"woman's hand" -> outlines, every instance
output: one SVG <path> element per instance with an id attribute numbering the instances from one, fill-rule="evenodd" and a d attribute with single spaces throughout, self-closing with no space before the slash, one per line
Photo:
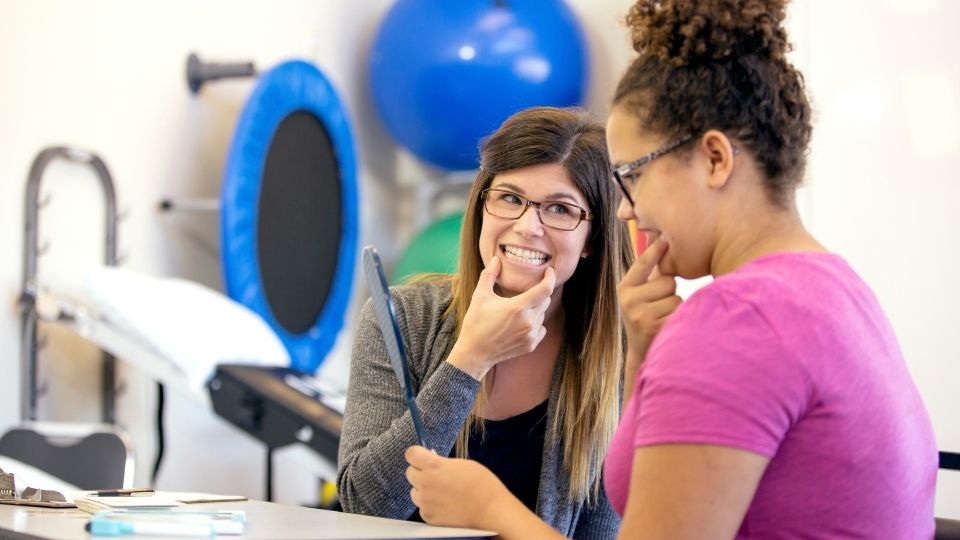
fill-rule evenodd
<path id="1" fill-rule="evenodd" d="M 481 273 L 461 328 L 460 335 L 451 352 L 448 361 L 478 380 L 482 379 L 489 369 L 501 361 L 532 352 L 540 343 L 546 334 L 544 323 L 545 315 L 550 303 L 556 280 L 554 269 L 548 267 L 539 283 L 522 294 L 509 298 L 500 297 L 494 289 L 501 267 L 499 257 L 494 257 Z"/>
<path id="2" fill-rule="evenodd" d="M 522 504 L 512 496 L 504 485 L 491 471 L 475 461 L 442 457 L 421 446 L 412 446 L 405 451 L 405 457 L 410 465 L 406 471 L 406 476 L 411 485 L 411 499 L 420 510 L 420 515 L 427 523 L 435 525 L 481 528 L 490 527 L 491 521 L 487 514 L 489 509 L 496 508 L 501 511 L 514 500 L 516 504 Z"/>
<path id="3" fill-rule="evenodd" d="M 656 267 L 668 248 L 666 241 L 660 236 L 642 253 L 621 280 L 618 286 L 618 299 L 623 320 L 628 344 L 626 360 L 625 381 L 625 401 L 629 396 L 627 390 L 631 388 L 636 371 L 645 356 L 650 344 L 665 322 L 683 300 L 676 294 L 676 278 L 660 275 Z"/>

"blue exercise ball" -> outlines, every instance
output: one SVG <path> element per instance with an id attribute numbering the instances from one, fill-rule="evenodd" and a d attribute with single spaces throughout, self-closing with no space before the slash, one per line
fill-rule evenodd
<path id="1" fill-rule="evenodd" d="M 388 11 L 375 36 L 370 57 L 370 79 L 375 105 L 391 136 L 420 159 L 440 168 L 450 170 L 467 170 L 477 167 L 479 141 L 494 131 L 511 114 L 530 106 L 569 106 L 581 103 L 586 87 L 587 55 L 584 37 L 575 15 L 563 0 L 398 0 Z"/>

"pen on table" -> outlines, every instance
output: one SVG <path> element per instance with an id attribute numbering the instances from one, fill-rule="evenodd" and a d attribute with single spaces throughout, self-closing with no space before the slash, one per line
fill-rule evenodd
<path id="1" fill-rule="evenodd" d="M 92 493 L 93 495 L 101 497 L 111 497 L 134 496 L 151 496 L 154 494 L 154 490 L 149 488 L 138 488 L 134 489 L 119 489 L 97 490 Z"/>

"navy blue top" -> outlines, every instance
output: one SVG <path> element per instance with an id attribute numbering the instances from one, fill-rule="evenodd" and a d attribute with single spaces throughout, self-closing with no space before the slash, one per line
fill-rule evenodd
<path id="1" fill-rule="evenodd" d="M 546 417 L 548 402 L 544 401 L 532 409 L 515 416 L 498 421 L 484 420 L 486 432 L 483 437 L 477 432 L 471 435 L 468 448 L 470 458 L 489 468 L 506 486 L 512 493 L 532 511 L 536 513 L 536 507 L 540 477 L 545 430 L 547 424 Z"/>
<path id="2" fill-rule="evenodd" d="M 485 432 L 483 436 L 477 430 L 471 435 L 468 445 L 469 458 L 480 463 L 489 469 L 503 482 L 510 492 L 514 495 L 532 511 L 536 513 L 536 507 L 542 462 L 542 456 L 547 422 L 546 418 L 548 403 L 548 399 L 534 408 L 512 417 L 501 420 L 484 420 Z M 422 521 L 418 510 L 408 519 L 416 521 Z M 455 456 L 455 448 L 450 453 L 451 458 Z"/>

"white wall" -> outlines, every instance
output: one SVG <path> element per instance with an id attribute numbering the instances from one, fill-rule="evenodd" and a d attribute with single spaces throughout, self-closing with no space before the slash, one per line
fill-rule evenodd
<path id="1" fill-rule="evenodd" d="M 294 55 L 312 59 L 334 83 L 350 110 L 361 166 L 362 243 L 377 242 L 390 258 L 416 227 L 414 209 L 393 202 L 414 200 L 412 184 L 438 176 L 394 149 L 375 116 L 365 84 L 366 53 L 372 32 L 390 0 L 237 2 L 135 1 L 0 0 L 0 258 L 0 294 L 6 298 L 0 317 L 0 430 L 14 424 L 19 416 L 18 318 L 13 303 L 20 286 L 23 187 L 31 160 L 42 147 L 67 143 L 95 150 L 107 161 L 128 218 L 121 224 L 120 247 L 129 268 L 155 274 L 181 276 L 221 288 L 216 216 L 158 214 L 154 206 L 164 196 L 217 196 L 229 139 L 251 81 L 211 83 L 195 98 L 188 93 L 183 76 L 185 56 L 192 50 L 209 60 L 253 60 L 262 69 Z M 960 252 L 952 240 L 960 222 L 954 171 L 960 170 L 960 63 L 953 51 L 960 50 L 960 4 L 946 1 L 797 0 L 791 8 L 791 33 L 797 48 L 793 58 L 804 72 L 817 114 L 807 186 L 800 197 L 805 220 L 827 245 L 846 256 L 874 288 L 898 332 L 907 360 L 930 410 L 941 448 L 960 451 L 960 426 L 957 421 L 960 342 L 951 338 L 954 306 L 960 299 Z M 262 446 L 185 398 L 168 398 L 166 459 L 159 487 L 262 494 Z M 60 288 L 75 288 L 79 269 L 100 259 L 100 202 L 92 176 L 77 166 L 58 164 L 50 168 L 43 189 L 53 197 L 42 217 L 42 237 L 50 239 L 51 252 L 40 261 L 42 279 Z M 55 333 L 43 355 L 43 373 L 50 390 L 41 402 L 41 417 L 68 420 L 96 420 L 96 381 L 89 373 L 91 347 Z M 602 117 L 617 77 L 631 57 L 620 20 L 630 0 L 572 0 L 590 41 L 592 79 L 587 106 Z M 152 416 L 153 385 L 128 373 L 121 420 L 137 439 L 141 484 L 153 455 Z M 294 452 L 277 457 L 277 499 L 293 503 L 314 501 L 314 478 L 302 469 Z M 960 517 L 960 474 L 943 473 L 938 498 L 938 514 Z M 333 378 L 344 379 L 351 335 L 345 331 L 323 370 Z M 365 295 L 359 286 L 348 321 Z"/>
<path id="2" fill-rule="evenodd" d="M 388 0 L 245 2 L 43 1 L 35 2 L 0 0 L 0 182 L 0 252 L 7 264 L 0 265 L 0 290 L 6 299 L 0 317 L 0 428 L 5 429 L 19 419 L 19 322 L 13 304 L 20 287 L 24 187 L 31 160 L 40 149 L 53 144 L 70 144 L 94 150 L 105 160 L 115 180 L 120 208 L 128 213 L 118 233 L 126 267 L 152 274 L 182 276 L 221 289 L 218 220 L 217 215 L 161 214 L 155 208 L 162 197 L 217 197 L 229 140 L 252 81 L 224 81 L 206 86 L 197 97 L 188 92 L 184 76 L 187 53 L 194 51 L 210 61 L 252 60 L 263 70 L 288 57 L 307 57 L 326 73 L 348 107 L 359 149 L 363 229 L 371 232 L 366 239 L 383 242 L 383 232 L 372 225 L 370 208 L 386 207 L 391 194 L 391 146 L 372 113 L 364 82 L 364 60 L 374 27 Z M 166 455 L 159 486 L 171 489 L 205 489 L 262 496 L 263 451 L 261 445 L 190 401 L 175 395 L 168 397 Z M 39 261 L 41 280 L 60 290 L 75 290 L 82 268 L 102 258 L 100 196 L 92 176 L 82 167 L 58 162 L 49 168 L 42 187 L 52 200 L 41 216 L 41 237 L 50 241 L 51 251 Z M 40 403 L 40 419 L 97 421 L 97 378 L 90 371 L 95 350 L 78 340 L 56 332 L 41 355 L 41 376 L 49 389 Z M 128 374 L 119 417 L 138 442 L 138 483 L 146 483 L 153 454 L 153 385 Z M 286 475 L 300 480 L 298 493 L 278 478 L 278 499 L 290 502 L 314 502 L 316 481 L 294 469 Z M 277 476 L 285 475 L 284 459 L 277 459 Z M 340 365 L 346 365 L 344 351 L 339 351 Z"/>

